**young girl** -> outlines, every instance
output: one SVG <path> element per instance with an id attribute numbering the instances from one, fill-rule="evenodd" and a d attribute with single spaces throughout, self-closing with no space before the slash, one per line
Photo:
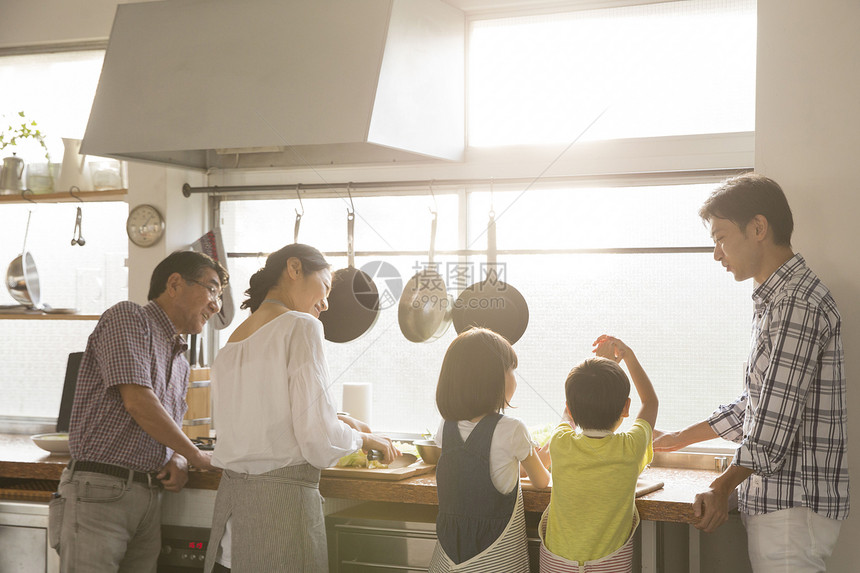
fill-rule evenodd
<path id="1" fill-rule="evenodd" d="M 517 419 L 501 415 L 500 411 L 509 405 L 516 388 L 515 370 L 518 359 L 511 345 L 501 336 L 487 329 L 475 328 L 459 335 L 450 345 L 444 359 L 437 387 L 437 406 L 443 418 L 435 438 L 443 450 L 436 471 L 439 512 L 436 523 L 438 540 L 430 565 L 430 572 L 459 571 L 484 571 L 529 572 L 529 566 L 522 494 L 519 486 L 520 462 L 536 488 L 545 488 L 549 482 L 549 473 L 540 460 L 525 425 Z"/>

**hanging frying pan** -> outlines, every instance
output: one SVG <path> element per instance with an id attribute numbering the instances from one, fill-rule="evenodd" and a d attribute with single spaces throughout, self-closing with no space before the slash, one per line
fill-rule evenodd
<path id="1" fill-rule="evenodd" d="M 432 211 L 431 234 L 428 266 L 414 275 L 406 285 L 399 302 L 398 318 L 401 331 L 408 340 L 418 343 L 436 340 L 446 332 L 451 323 L 453 302 L 452 298 L 447 292 L 444 280 L 434 266 L 435 242 L 437 223 L 437 213 Z"/>
<path id="2" fill-rule="evenodd" d="M 319 316 L 323 324 L 325 338 L 330 341 L 339 343 L 353 341 L 368 331 L 375 323 L 379 314 L 379 296 L 377 288 L 370 276 L 354 266 L 354 225 L 355 215 L 353 211 L 348 211 L 348 268 L 336 270 L 332 277 L 332 286 L 328 301 L 329 308 Z"/>
<path id="3" fill-rule="evenodd" d="M 512 286 L 500 280 L 496 260 L 496 231 L 494 214 L 491 210 L 487 231 L 488 241 L 487 276 L 483 281 L 475 283 L 464 289 L 453 305 L 453 323 L 458 335 L 474 327 L 485 327 L 503 336 L 512 344 L 516 343 L 524 333 L 527 327 L 529 318 L 528 306 L 522 294 Z"/>

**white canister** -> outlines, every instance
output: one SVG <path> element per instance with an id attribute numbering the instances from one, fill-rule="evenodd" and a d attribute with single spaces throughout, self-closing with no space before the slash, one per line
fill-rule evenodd
<path id="1" fill-rule="evenodd" d="M 372 414 L 372 388 L 370 383 L 344 383 L 343 388 L 343 410 L 352 417 L 362 421 L 370 425 Z"/>

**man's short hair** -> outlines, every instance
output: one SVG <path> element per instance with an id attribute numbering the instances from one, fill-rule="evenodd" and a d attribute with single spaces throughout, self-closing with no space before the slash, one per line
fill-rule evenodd
<path id="1" fill-rule="evenodd" d="M 567 404 L 574 422 L 581 428 L 597 430 L 613 430 L 621 416 L 630 392 L 630 383 L 624 371 L 617 363 L 609 359 L 596 357 L 587 359 L 572 369 L 565 382 L 565 392 Z"/>
<path id="2" fill-rule="evenodd" d="M 168 278 L 174 273 L 179 273 L 185 280 L 199 280 L 204 270 L 208 268 L 213 269 L 218 275 L 222 288 L 228 284 L 229 275 L 226 269 L 218 262 L 206 254 L 194 251 L 177 251 L 168 256 L 157 265 L 152 274 L 148 296 L 148 300 L 154 300 L 165 292 Z"/>
<path id="3" fill-rule="evenodd" d="M 709 221 L 713 218 L 732 220 L 743 232 L 748 224 L 757 214 L 765 217 L 773 234 L 774 244 L 789 246 L 793 229 L 793 218 L 791 210 L 781 187 L 772 179 L 753 173 L 747 173 L 727 180 L 714 190 L 699 210 L 699 216 L 705 221 Z"/>

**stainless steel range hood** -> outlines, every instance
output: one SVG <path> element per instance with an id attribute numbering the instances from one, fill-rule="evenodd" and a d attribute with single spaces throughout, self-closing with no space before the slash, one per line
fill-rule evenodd
<path id="1" fill-rule="evenodd" d="M 85 154 L 179 165 L 200 169 L 427 161 L 462 159 L 464 148 L 464 13 L 438 0 L 169 0 L 118 5 L 99 84 L 81 150 Z"/>

